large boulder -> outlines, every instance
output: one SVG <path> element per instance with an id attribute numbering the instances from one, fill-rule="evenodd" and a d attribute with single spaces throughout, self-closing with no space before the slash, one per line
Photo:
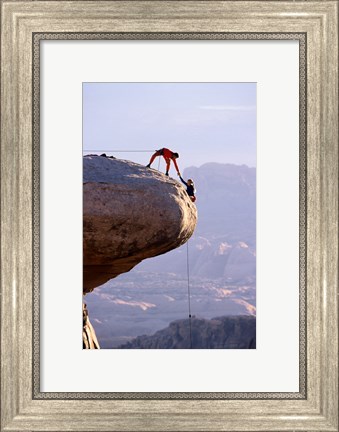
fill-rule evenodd
<path id="1" fill-rule="evenodd" d="M 121 160 L 94 155 L 88 155 L 83 158 L 83 258 L 84 280 L 84 294 L 122 273 L 128 271 L 145 258 L 153 257 L 167 252 L 185 243 L 193 234 L 197 220 L 197 211 L 195 206 L 189 198 L 183 186 L 177 181 L 157 171 L 129 161 Z"/>

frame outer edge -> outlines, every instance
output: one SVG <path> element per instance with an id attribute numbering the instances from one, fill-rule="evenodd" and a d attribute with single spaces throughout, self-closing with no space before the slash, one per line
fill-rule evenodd
<path id="1" fill-rule="evenodd" d="M 20 247 L 19 251 L 20 263 L 20 306 L 19 304 L 20 322 L 26 324 L 20 328 L 19 336 L 20 354 L 20 372 L 32 376 L 32 332 L 33 320 L 32 311 L 33 307 L 32 300 L 33 279 L 32 275 L 33 265 L 32 255 L 34 254 L 32 240 L 32 229 L 33 225 L 32 214 L 33 193 L 32 186 L 32 163 L 33 159 L 32 136 L 32 78 L 31 74 L 32 68 L 32 55 L 31 50 L 24 49 L 28 40 L 32 40 L 29 30 L 18 16 L 17 38 L 18 42 L 17 63 L 19 84 L 17 88 L 18 94 L 18 109 L 20 121 L 18 125 L 18 141 L 19 145 L 18 158 L 20 177 L 19 186 L 20 190 L 19 199 L 19 228 Z M 31 381 L 20 378 L 19 385 L 19 401 L 20 411 L 31 401 L 32 392 Z"/>
<path id="2" fill-rule="evenodd" d="M 24 155 L 29 142 L 24 138 L 28 132 L 27 125 L 22 127 L 19 122 L 18 113 L 23 116 L 23 110 L 27 108 L 30 94 L 25 101 L 19 102 L 19 96 L 24 97 L 25 86 L 18 90 L 16 86 L 18 77 L 23 78 L 25 69 L 20 63 L 17 47 L 18 40 L 16 16 L 11 10 L 13 3 L 3 5 L 1 59 L 2 74 L 1 91 L 2 106 L 1 119 L 2 138 L 1 149 L 1 207 L 2 211 L 1 228 L 1 322 L 2 326 L 1 341 L 1 409 L 2 430 L 13 430 L 18 427 L 28 430 L 43 425 L 48 430 L 47 420 L 41 422 L 41 416 L 21 415 L 10 425 L 24 401 L 20 396 L 19 388 L 27 394 L 28 389 L 20 388 L 20 372 L 29 364 L 20 360 L 22 354 L 29 359 L 30 352 L 26 347 L 24 353 L 20 353 L 20 342 L 25 343 L 25 332 L 20 333 L 19 326 L 23 319 L 32 319 L 27 316 L 29 307 L 24 309 L 22 303 L 28 299 L 24 291 L 30 267 L 25 257 L 18 253 L 17 247 L 24 236 L 25 243 L 24 252 L 28 250 L 28 244 L 31 240 L 26 223 L 30 208 L 29 197 L 18 196 L 28 190 L 27 179 L 19 176 L 19 170 L 23 169 L 25 176 L 29 171 L 28 163 L 29 154 Z M 321 407 L 327 421 L 314 419 L 314 427 L 321 427 L 323 431 L 334 431 L 338 421 L 337 404 L 338 384 L 331 380 L 337 376 L 337 342 L 333 344 L 329 336 L 338 334 L 336 313 L 337 299 L 337 279 L 335 275 L 338 253 L 336 242 L 338 212 L 332 207 L 337 203 L 338 189 L 333 179 L 338 171 L 337 158 L 338 154 L 336 145 L 338 126 L 336 105 L 338 88 L 336 75 L 337 65 L 336 39 L 334 46 L 331 37 L 332 30 L 337 36 L 336 21 L 332 15 L 328 27 L 322 22 L 323 39 L 326 49 L 323 54 L 322 73 L 326 73 L 329 62 L 333 66 L 328 73 L 328 83 L 324 83 L 321 88 L 322 119 L 324 126 L 320 142 L 327 146 L 321 150 L 321 165 L 322 173 L 320 189 L 322 214 L 329 222 L 328 226 L 321 225 L 321 242 L 325 252 L 322 262 L 322 301 L 320 306 L 322 310 L 322 331 L 318 338 L 325 336 L 325 347 L 321 354 L 322 362 L 329 362 L 336 372 L 328 376 L 324 367 L 322 371 Z M 122 427 L 126 430 L 132 426 L 139 430 L 147 430 L 147 426 L 156 426 L 141 416 L 132 415 L 130 420 L 117 420 L 116 426 Z M 54 416 L 54 423 L 49 425 L 75 430 L 76 424 L 61 413 Z M 65 400 L 58 403 L 48 402 L 49 407 L 66 407 Z M 203 423 L 201 417 L 197 416 L 196 426 L 200 429 Z M 170 431 L 170 416 L 165 420 L 164 427 Z M 11 101 L 11 94 L 16 95 L 17 104 L 13 105 Z M 183 417 L 179 414 L 178 422 L 186 423 Z M 333 83 L 336 89 L 332 94 L 329 88 Z M 30 61 L 28 57 L 22 60 L 25 65 Z M 86 424 L 81 424 L 80 428 L 87 431 Z M 263 427 L 270 427 L 269 423 L 263 421 Z M 304 423 L 293 424 L 299 429 Z M 16 133 L 14 143 L 11 135 Z M 107 430 L 111 430 L 110 425 L 106 423 Z M 250 425 L 242 430 L 251 430 Z M 334 61 L 329 60 L 334 54 Z M 220 413 L 220 421 L 224 416 Z M 23 37 L 19 35 L 21 42 Z"/>
<path id="3" fill-rule="evenodd" d="M 321 226 L 320 203 L 321 190 L 320 181 L 320 145 L 321 141 L 319 124 L 321 120 L 321 107 L 319 103 L 320 99 L 321 60 L 317 53 L 321 51 L 321 44 L 319 24 L 318 20 L 317 28 L 312 32 L 308 32 L 307 65 L 307 93 L 308 97 L 307 102 L 307 332 L 313 336 L 311 340 L 307 338 L 307 389 L 308 399 L 312 400 L 313 404 L 319 411 L 320 403 L 320 377 L 318 373 L 320 363 L 319 342 L 321 342 L 321 338 L 318 331 L 320 318 L 320 299 L 321 273 L 319 263 L 319 258 L 321 246 L 319 244 L 319 234 Z"/>
<path id="4" fill-rule="evenodd" d="M 321 237 L 324 241 L 323 245 L 322 264 L 322 311 L 323 319 L 321 332 L 325 342 L 325 348 L 323 352 L 322 365 L 328 364 L 328 371 L 323 367 L 321 372 L 323 380 L 321 394 L 322 394 L 321 409 L 324 415 L 332 426 L 338 431 L 338 134 L 338 23 L 335 19 L 338 14 L 338 2 L 328 6 L 328 13 L 324 15 L 322 23 L 322 43 L 324 48 L 321 53 L 323 57 L 321 74 L 325 79 L 321 80 L 322 120 L 323 124 L 322 131 L 323 136 L 321 142 L 322 146 L 321 153 L 321 208 L 323 212 L 323 220 L 328 222 L 321 225 Z"/>
<path id="5" fill-rule="evenodd" d="M 17 246 L 19 242 L 18 221 L 18 186 L 19 178 L 18 173 L 17 134 L 16 136 L 18 117 L 16 107 L 12 102 L 12 98 L 16 93 L 16 85 L 17 80 L 15 62 L 16 37 L 15 32 L 15 17 L 11 5 L 2 4 L 1 57 L 1 184 L 1 325 L 2 329 L 1 336 L 1 426 L 4 430 L 6 426 L 18 412 L 19 365 L 18 338 L 18 310 L 19 306 L 18 289 L 18 268 L 19 262 L 17 252 Z"/>

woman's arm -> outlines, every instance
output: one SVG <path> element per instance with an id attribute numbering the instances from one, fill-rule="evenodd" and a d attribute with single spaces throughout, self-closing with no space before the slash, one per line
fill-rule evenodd
<path id="1" fill-rule="evenodd" d="M 186 188 L 188 185 L 180 175 L 179 177 L 180 179 L 183 184 L 185 184 Z"/>

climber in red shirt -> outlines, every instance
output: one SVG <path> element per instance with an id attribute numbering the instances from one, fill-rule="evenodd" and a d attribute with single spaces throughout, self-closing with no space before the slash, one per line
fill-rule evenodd
<path id="1" fill-rule="evenodd" d="M 161 156 L 165 159 L 166 163 L 166 171 L 165 175 L 168 176 L 171 160 L 172 160 L 177 171 L 178 175 L 180 175 L 179 169 L 177 164 L 176 159 L 179 158 L 179 154 L 172 151 L 166 148 L 162 148 L 162 149 L 156 151 L 152 156 L 148 165 L 145 165 L 149 168 L 150 168 L 152 163 L 156 157 Z"/>

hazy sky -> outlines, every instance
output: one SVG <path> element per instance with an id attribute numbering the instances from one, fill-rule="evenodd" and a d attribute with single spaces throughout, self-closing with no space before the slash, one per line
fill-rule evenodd
<path id="1" fill-rule="evenodd" d="M 90 150 L 155 150 L 164 147 L 179 153 L 178 165 L 181 171 L 188 166 L 199 166 L 207 162 L 215 162 L 245 164 L 252 167 L 256 165 L 256 83 L 83 83 L 83 152 Z M 112 153 L 119 158 L 132 160 L 146 165 L 152 153 L 119 153 L 115 151 Z M 158 160 L 151 167 L 158 168 Z M 164 168 L 163 161 L 160 170 Z"/>

